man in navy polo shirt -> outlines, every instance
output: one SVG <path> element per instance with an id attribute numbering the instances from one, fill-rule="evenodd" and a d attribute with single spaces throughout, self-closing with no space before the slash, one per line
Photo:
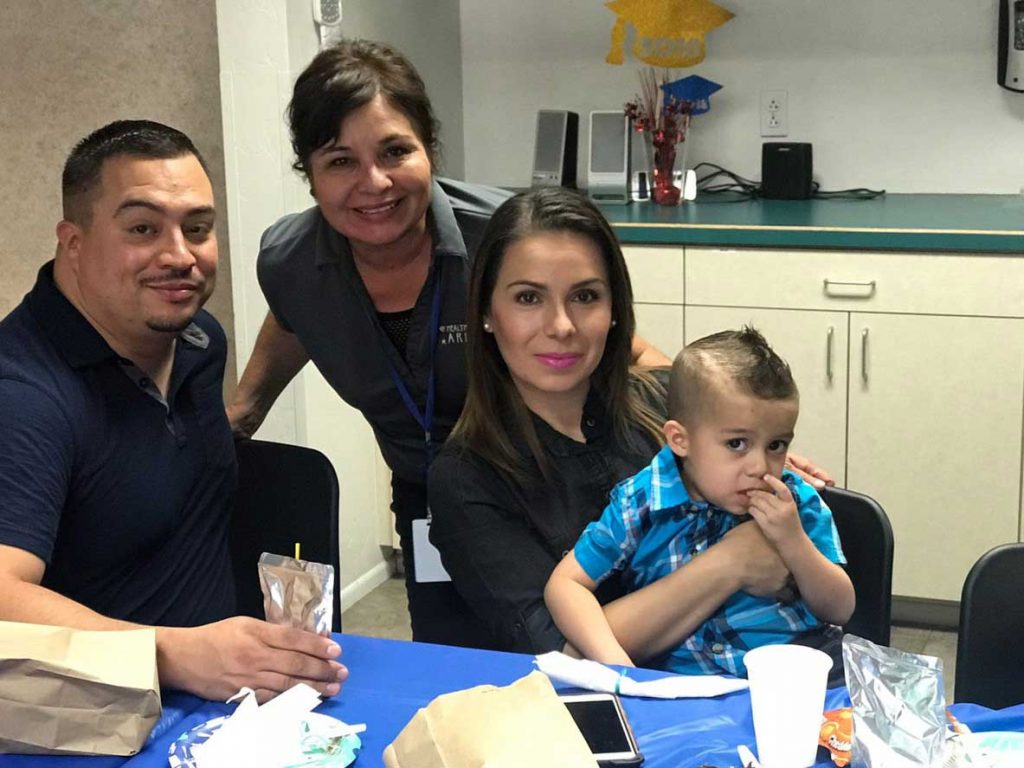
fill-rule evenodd
<path id="1" fill-rule="evenodd" d="M 214 288 L 218 256 L 213 195 L 205 164 L 189 138 L 175 129 L 148 121 L 117 121 L 84 138 L 68 157 L 63 174 L 63 219 L 57 226 L 58 247 L 55 259 L 42 267 L 33 290 L 0 324 L 0 619 L 96 629 L 155 626 L 161 683 L 212 698 L 225 698 L 246 684 L 266 698 L 301 680 L 332 696 L 348 672 L 335 658 L 341 651 L 331 639 L 234 615 L 234 597 L 226 530 L 237 476 L 233 444 L 221 395 L 227 343 L 218 322 L 201 308 Z"/>

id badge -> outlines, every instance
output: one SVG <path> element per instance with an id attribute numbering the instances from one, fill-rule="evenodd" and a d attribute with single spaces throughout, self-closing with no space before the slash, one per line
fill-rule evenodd
<path id="1" fill-rule="evenodd" d="M 414 519 L 412 523 L 412 541 L 416 583 L 450 582 L 451 578 L 443 566 L 439 552 L 432 544 L 429 539 L 429 529 L 430 523 L 428 519 Z"/>

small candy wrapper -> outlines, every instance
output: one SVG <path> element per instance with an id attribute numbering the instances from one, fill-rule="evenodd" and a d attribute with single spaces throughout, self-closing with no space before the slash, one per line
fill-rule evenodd
<path id="1" fill-rule="evenodd" d="M 334 568 L 328 564 L 307 561 L 264 552 L 259 559 L 258 568 L 263 595 L 266 620 L 271 623 L 291 626 L 326 636 L 330 634 L 333 620 Z"/>
<path id="2" fill-rule="evenodd" d="M 847 686 L 853 707 L 852 768 L 938 768 L 946 762 L 951 748 L 947 726 L 942 663 L 940 659 L 876 645 L 868 640 L 848 634 L 842 640 Z"/>
<path id="3" fill-rule="evenodd" d="M 853 717 L 852 708 L 846 707 L 824 712 L 819 738 L 819 744 L 829 750 L 833 763 L 839 768 L 843 768 L 850 763 L 852 741 L 853 737 Z"/>

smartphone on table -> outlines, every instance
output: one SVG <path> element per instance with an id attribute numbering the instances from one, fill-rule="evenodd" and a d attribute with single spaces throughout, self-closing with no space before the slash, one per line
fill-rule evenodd
<path id="1" fill-rule="evenodd" d="M 582 693 L 578 694 L 563 694 L 559 696 L 572 716 L 598 763 L 603 768 L 616 768 L 642 765 L 644 759 L 639 750 L 618 696 L 607 693 Z"/>

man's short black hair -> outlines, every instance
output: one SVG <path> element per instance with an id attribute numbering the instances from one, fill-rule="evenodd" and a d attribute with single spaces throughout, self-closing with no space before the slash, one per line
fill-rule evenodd
<path id="1" fill-rule="evenodd" d="M 129 156 L 147 159 L 172 159 L 188 154 L 195 156 L 205 171 L 210 173 L 205 161 L 189 137 L 176 129 L 150 120 L 118 120 L 102 127 L 78 142 L 66 160 L 62 174 L 63 219 L 85 226 L 91 221 L 91 205 L 93 194 L 99 187 L 103 165 L 109 159 L 120 156 Z"/>

